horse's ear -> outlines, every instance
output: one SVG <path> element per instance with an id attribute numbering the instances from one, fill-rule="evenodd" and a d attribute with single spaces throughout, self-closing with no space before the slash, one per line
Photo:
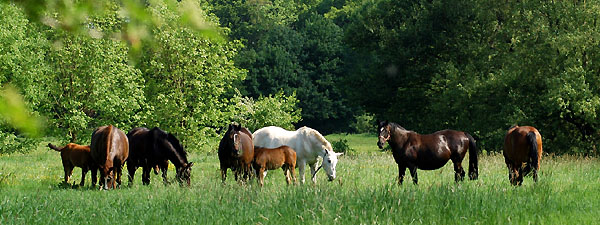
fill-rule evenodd
<path id="1" fill-rule="evenodd" d="M 240 131 L 242 126 L 240 125 L 242 124 L 237 124 L 235 128 L 237 130 L 235 131 Z"/>
<path id="2" fill-rule="evenodd" d="M 190 162 L 187 167 L 190 168 L 195 164 L 192 162 Z"/>

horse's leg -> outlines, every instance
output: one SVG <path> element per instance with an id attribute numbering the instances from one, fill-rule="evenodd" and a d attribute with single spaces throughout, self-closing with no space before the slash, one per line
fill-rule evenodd
<path id="1" fill-rule="evenodd" d="M 120 187 L 121 187 L 122 182 L 121 181 L 122 172 L 123 168 L 122 169 L 122 165 L 119 161 L 119 164 L 116 169 L 116 182 L 119 188 Z M 115 188 L 114 185 L 113 188 Z"/>
<path id="2" fill-rule="evenodd" d="M 520 167 L 518 170 L 517 178 L 516 183 L 517 185 L 521 186 L 523 181 L 523 169 Z"/>
<path id="3" fill-rule="evenodd" d="M 309 164 L 309 165 L 311 172 L 313 185 L 314 183 L 315 185 L 317 180 L 316 175 L 316 162 L 312 164 Z"/>
<path id="4" fill-rule="evenodd" d="M 282 165 L 282 169 L 286 180 L 287 185 L 289 185 L 291 181 L 290 175 L 289 166 L 284 165 L 283 167 Z"/>
<path id="5" fill-rule="evenodd" d="M 295 165 L 291 165 L 290 168 L 291 172 L 291 176 L 293 180 L 293 184 L 296 185 L 297 181 L 295 171 Z"/>
<path id="6" fill-rule="evenodd" d="M 91 181 L 92 179 L 91 183 L 92 182 L 91 186 L 92 188 L 95 187 L 95 186 L 97 182 L 97 178 L 98 168 L 94 166 L 92 167 L 91 168 L 91 175 L 92 177 Z"/>
<path id="7" fill-rule="evenodd" d="M 306 162 L 302 161 L 301 161 L 297 164 L 299 171 L 300 181 L 303 185 L 305 182 L 305 170 Z"/>
<path id="8" fill-rule="evenodd" d="M 265 168 L 261 166 L 259 170 L 260 171 L 256 173 L 259 174 L 260 178 L 259 179 L 259 183 L 261 187 L 264 185 L 264 174 Z"/>
<path id="9" fill-rule="evenodd" d="M 134 180 L 135 173 L 138 167 L 134 165 L 132 164 L 134 163 L 128 163 L 128 165 L 127 165 L 129 185 L 131 185 L 133 184 L 133 180 Z"/>
<path id="10" fill-rule="evenodd" d="M 62 165 L 64 166 L 64 174 L 65 172 L 64 182 L 65 184 L 69 184 L 69 182 L 71 178 L 72 174 L 72 170 L 74 169 L 72 165 L 66 164 Z"/>
<path id="11" fill-rule="evenodd" d="M 402 185 L 405 174 L 406 166 L 402 164 L 398 164 L 398 185 Z"/>
<path id="12" fill-rule="evenodd" d="M 158 165 L 158 167 L 160 168 L 162 175 L 164 185 L 165 184 L 169 184 L 167 177 L 168 167 L 168 161 L 163 161 L 161 165 Z"/>
<path id="13" fill-rule="evenodd" d="M 220 170 L 221 172 L 222 184 L 225 184 L 225 182 L 227 174 L 227 168 L 223 168 L 223 167 L 222 165 Z"/>
<path id="14" fill-rule="evenodd" d="M 142 177 L 142 181 L 144 185 L 149 185 L 150 183 L 150 173 L 152 169 L 152 167 L 146 165 L 142 167 L 142 172 L 143 170 Z"/>
<path id="15" fill-rule="evenodd" d="M 453 160 L 454 167 L 455 173 L 455 182 L 463 181 L 465 176 L 465 173 L 461 163 L 461 161 L 457 160 Z"/>
<path id="16" fill-rule="evenodd" d="M 413 165 L 414 166 L 409 166 L 409 168 L 414 184 L 418 184 L 417 169 L 417 167 Z"/>
<path id="17" fill-rule="evenodd" d="M 82 168 L 82 178 L 80 183 L 80 187 L 83 187 L 85 182 L 85 177 L 88 171 L 88 170 L 87 166 L 86 168 Z"/>

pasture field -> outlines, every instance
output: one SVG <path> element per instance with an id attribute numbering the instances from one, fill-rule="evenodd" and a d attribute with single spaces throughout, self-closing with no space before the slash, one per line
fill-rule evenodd
<path id="1" fill-rule="evenodd" d="M 344 137 L 356 154 L 341 157 L 337 168 L 338 178 L 332 182 L 327 182 L 325 175 L 319 172 L 317 185 L 312 185 L 309 180 L 306 185 L 286 186 L 282 170 L 272 171 L 267 175 L 263 189 L 257 186 L 255 180 L 246 185 L 236 184 L 230 171 L 225 185 L 221 184 L 216 152 L 190 154 L 191 161 L 195 162 L 192 173 L 192 187 L 183 188 L 176 184 L 164 186 L 159 175 L 152 175 L 151 186 L 141 186 L 141 168 L 137 171 L 134 185 L 130 187 L 126 185 L 118 190 L 102 191 L 86 188 L 91 182 L 88 174 L 85 188 L 66 188 L 59 185 L 64 177 L 59 153 L 44 147 L 45 143 L 40 143 L 39 147 L 27 154 L 0 155 L 0 224 L 249 224 L 596 224 L 600 223 L 600 163 L 598 159 L 567 156 L 543 156 L 538 184 L 533 182 L 531 177 L 526 177 L 522 187 L 513 187 L 509 184 L 507 171 L 501 154 L 480 155 L 480 179 L 476 181 L 467 181 L 457 184 L 453 182 L 453 171 L 451 162 L 440 170 L 428 171 L 419 170 L 419 185 L 413 185 L 408 171 L 404 186 L 396 185 L 397 168 L 390 153 L 377 150 L 375 135 L 337 135 L 326 136 L 330 142 Z M 81 169 L 75 168 L 72 182 L 78 183 L 81 176 Z M 169 178 L 174 180 L 174 168 L 169 168 Z M 125 169 L 123 183 L 127 184 Z"/>

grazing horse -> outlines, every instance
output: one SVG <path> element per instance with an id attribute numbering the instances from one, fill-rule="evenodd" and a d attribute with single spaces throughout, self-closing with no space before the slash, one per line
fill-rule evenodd
<path id="1" fill-rule="evenodd" d="M 252 162 L 254 158 L 254 148 L 252 136 L 250 131 L 240 125 L 230 124 L 226 133 L 220 142 L 218 152 L 222 181 L 224 184 L 227 174 L 227 169 L 229 168 L 234 172 L 235 180 L 241 179 L 242 175 L 244 180 L 246 180 L 252 175 L 251 168 Z"/>
<path id="2" fill-rule="evenodd" d="M 461 163 L 466 154 L 467 150 L 469 151 L 469 178 L 475 181 L 478 177 L 478 163 L 476 142 L 472 136 L 465 132 L 452 130 L 446 130 L 438 131 L 432 134 L 422 135 L 404 128 L 397 124 L 386 121 L 381 121 L 378 128 L 379 134 L 378 146 L 381 150 L 386 142 L 390 144 L 394 158 L 398 166 L 399 171 L 398 184 L 402 184 L 406 168 L 409 168 L 414 183 L 418 184 L 417 169 L 428 170 L 434 170 L 443 167 L 449 160 L 453 161 L 455 173 L 455 182 L 462 181 L 465 175 Z"/>
<path id="3" fill-rule="evenodd" d="M 291 148 L 287 146 L 281 146 L 277 148 L 264 148 L 256 146 L 254 148 L 254 156 L 253 167 L 256 172 L 260 186 L 263 186 L 264 182 L 264 170 L 274 170 L 282 167 L 288 186 L 293 178 L 294 185 L 296 182 L 295 170 L 296 162 L 296 152 Z"/>
<path id="4" fill-rule="evenodd" d="M 132 185 L 136 170 L 140 167 L 143 167 L 142 180 L 144 185 L 150 184 L 150 172 L 153 168 L 160 168 L 162 172 L 163 182 L 168 183 L 167 177 L 168 161 L 170 161 L 175 165 L 176 171 L 176 177 L 180 184 L 190 185 L 190 179 L 191 169 L 193 162 L 188 163 L 187 154 L 183 147 L 175 136 L 156 127 L 151 130 L 142 127 L 132 129 L 128 134 L 130 154 L 127 160 L 127 166 L 129 174 L 129 181 Z"/>
<path id="5" fill-rule="evenodd" d="M 80 167 L 82 170 L 82 176 L 80 186 L 84 186 L 85 181 L 85 177 L 87 173 L 93 166 L 93 161 L 91 157 L 90 150 L 90 145 L 86 146 L 70 143 L 61 148 L 57 147 L 48 142 L 48 147 L 52 149 L 61 153 L 61 157 L 65 175 L 64 179 L 64 183 L 68 184 L 72 174 L 74 167 Z"/>
<path id="6" fill-rule="evenodd" d="M 100 188 L 109 189 L 115 188 L 115 178 L 119 186 L 121 183 L 122 167 L 128 157 L 129 151 L 128 139 L 124 132 L 117 128 L 111 125 L 98 127 L 92 134 L 91 144 L 90 145 L 92 158 L 100 171 Z M 96 182 L 95 170 L 92 170 L 92 186 L 94 186 Z"/>
<path id="7" fill-rule="evenodd" d="M 284 145 L 288 146 L 295 150 L 297 155 L 297 165 L 299 169 L 299 173 L 301 182 L 305 183 L 305 165 L 308 164 L 310 166 L 313 183 L 316 183 L 316 173 L 322 168 L 324 168 L 327 174 L 329 181 L 333 181 L 336 177 L 336 173 L 337 157 L 344 153 L 335 153 L 330 143 L 317 131 L 311 128 L 306 127 L 302 127 L 295 131 L 289 131 L 279 127 L 270 126 L 259 129 L 253 133 L 254 143 L 257 146 L 268 148 L 275 148 Z M 323 161 L 317 170 L 316 165 L 318 157 L 322 157 Z"/>
<path id="8" fill-rule="evenodd" d="M 504 148 L 503 154 L 509 171 L 509 179 L 512 185 L 521 185 L 523 181 L 523 177 L 527 175 L 529 172 L 533 171 L 533 180 L 537 183 L 537 171 L 539 170 L 542 151 L 542 136 L 536 128 L 529 126 L 514 126 L 509 129 L 505 137 Z"/>

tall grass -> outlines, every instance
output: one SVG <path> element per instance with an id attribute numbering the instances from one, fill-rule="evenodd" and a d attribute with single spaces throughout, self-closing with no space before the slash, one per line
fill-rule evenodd
<path id="1" fill-rule="evenodd" d="M 120 223 L 153 224 L 282 224 L 286 223 L 299 224 L 479 224 L 586 224 L 597 223 L 597 216 L 600 212 L 600 174 L 597 158 L 561 157 L 544 157 L 542 161 L 539 182 L 535 184 L 529 176 L 521 187 L 512 187 L 508 181 L 508 173 L 501 155 L 493 154 L 480 157 L 480 180 L 455 183 L 451 162 L 440 170 L 426 171 L 419 170 L 419 185 L 413 185 L 409 173 L 403 186 L 396 185 L 397 168 L 390 153 L 377 150 L 375 135 L 335 135 L 326 137 L 331 141 L 344 137 L 357 154 L 350 157 L 341 157 L 338 166 L 338 179 L 329 183 L 323 174 L 319 174 L 317 184 L 287 186 L 281 170 L 270 172 L 262 189 L 254 181 L 244 185 L 234 182 L 230 171 L 225 185 L 221 184 L 217 157 L 213 154 L 191 154 L 190 159 L 196 163 L 192 172 L 192 187 L 183 188 L 176 184 L 163 185 L 160 176 L 152 175 L 151 186 L 141 186 L 141 169 L 137 172 L 134 186 L 110 191 L 100 191 L 87 188 L 90 182 L 89 173 L 86 182 L 86 187 L 75 189 L 60 186 L 63 174 L 59 154 L 41 147 L 28 154 L 0 155 L 0 224 L 97 224 Z M 79 167 L 74 171 L 73 182 L 78 183 L 81 175 Z M 169 178 L 174 179 L 174 170 L 170 167 Z"/>

